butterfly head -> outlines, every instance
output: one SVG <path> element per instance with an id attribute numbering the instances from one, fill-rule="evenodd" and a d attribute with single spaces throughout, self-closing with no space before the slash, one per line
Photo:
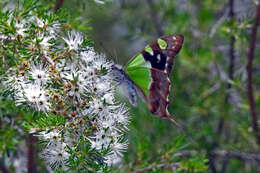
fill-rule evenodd
<path id="1" fill-rule="evenodd" d="M 123 67 L 121 65 L 117 64 L 114 63 L 111 67 L 112 73 L 114 80 L 120 84 L 124 79 L 125 77 Z"/>
<path id="2" fill-rule="evenodd" d="M 123 72 L 123 66 L 115 63 L 112 65 L 112 70 L 122 70 Z"/>
<path id="3" fill-rule="evenodd" d="M 137 105 L 137 94 L 136 89 L 134 84 L 125 73 L 123 68 L 124 67 L 118 64 L 113 64 L 111 68 L 112 70 L 112 74 L 114 79 L 118 84 L 120 86 L 119 89 L 124 96 L 127 97 L 132 105 L 135 106 Z"/>

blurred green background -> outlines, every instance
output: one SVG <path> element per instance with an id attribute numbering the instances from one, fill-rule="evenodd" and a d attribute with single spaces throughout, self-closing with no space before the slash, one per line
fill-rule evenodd
<path id="1" fill-rule="evenodd" d="M 129 105 L 131 114 L 131 122 L 127 136 L 129 140 L 129 147 L 124 156 L 124 163 L 112 172 L 174 172 L 169 166 L 159 167 L 158 164 L 182 163 L 188 167 L 194 167 L 194 169 L 185 171 L 185 168 L 176 172 L 180 172 L 245 173 L 256 173 L 260 171 L 260 151 L 252 127 L 250 111 L 247 94 L 247 55 L 249 46 L 251 30 L 255 14 L 256 6 L 253 0 L 129 0 L 110 0 L 103 4 L 88 0 L 83 1 L 77 0 L 50 0 L 46 1 L 42 0 L 52 10 L 58 7 L 62 10 L 67 10 L 70 17 L 69 23 L 73 29 L 79 30 L 87 35 L 93 42 L 97 51 L 104 53 L 111 59 L 123 65 L 132 57 L 152 41 L 163 35 L 175 33 L 184 35 L 185 39 L 183 47 L 175 61 L 171 76 L 172 87 L 171 87 L 169 111 L 184 128 L 184 134 L 180 134 L 177 129 L 166 120 L 157 117 L 151 114 L 146 106 L 140 100 L 138 106 L 134 108 Z M 257 112 L 260 113 L 260 61 L 259 36 L 257 40 L 253 70 L 253 83 Z M 152 168 L 146 170 L 142 168 Z"/>

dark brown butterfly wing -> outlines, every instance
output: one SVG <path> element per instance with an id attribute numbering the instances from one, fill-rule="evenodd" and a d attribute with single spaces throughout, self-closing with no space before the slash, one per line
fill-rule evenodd
<path id="1" fill-rule="evenodd" d="M 152 52 L 149 52 L 145 49 L 141 52 L 145 60 L 150 62 L 150 63 L 153 69 L 154 68 L 165 72 L 169 75 L 172 69 L 172 67 L 174 59 L 180 50 L 182 46 L 184 39 L 185 38 L 181 35 L 171 34 L 173 35 L 170 35 L 164 36 L 153 42 L 149 45 L 152 50 Z M 162 47 L 159 40 L 164 40 L 166 44 L 164 50 Z"/>
<path id="2" fill-rule="evenodd" d="M 170 35 L 164 36 L 158 39 L 164 40 L 166 44 L 165 47 L 161 45 L 158 40 L 153 42 L 149 45 L 153 52 L 149 52 L 145 50 L 141 52 L 145 60 L 150 62 L 152 68 L 150 69 L 152 81 L 149 90 L 149 96 L 144 99 L 147 103 L 150 111 L 154 114 L 160 117 L 164 117 L 170 120 L 175 126 L 179 127 L 179 125 L 173 120 L 168 112 L 167 108 L 169 103 L 168 97 L 170 92 L 170 86 L 171 84 L 169 78 L 172 68 L 174 59 L 180 50 L 182 46 L 184 39 L 183 35 Z"/>

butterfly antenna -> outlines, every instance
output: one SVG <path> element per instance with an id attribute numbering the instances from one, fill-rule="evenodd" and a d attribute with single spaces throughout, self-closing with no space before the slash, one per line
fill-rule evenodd
<path id="1" fill-rule="evenodd" d="M 112 57 L 114 57 L 105 47 L 103 43 L 104 42 L 99 42 L 100 47 L 104 50 L 104 52 L 108 54 L 113 60 L 114 58 Z"/>
<path id="2" fill-rule="evenodd" d="M 116 48 L 114 49 L 114 53 L 116 60 L 117 65 L 118 63 L 118 58 L 117 53 L 118 55 L 118 49 Z"/>

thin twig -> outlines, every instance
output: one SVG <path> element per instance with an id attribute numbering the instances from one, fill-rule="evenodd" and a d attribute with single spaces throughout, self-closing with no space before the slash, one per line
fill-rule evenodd
<path id="1" fill-rule="evenodd" d="M 230 159 L 229 158 L 225 158 L 224 157 L 223 162 L 221 169 L 219 173 L 225 173 L 226 171 L 226 169 L 229 163 Z"/>
<path id="2" fill-rule="evenodd" d="M 214 150 L 212 153 L 214 156 L 226 158 L 234 158 L 245 161 L 254 160 L 258 162 L 260 162 L 260 153 L 248 153 L 237 151 L 220 150 Z"/>
<path id="3" fill-rule="evenodd" d="M 62 58 L 70 54 L 70 51 L 66 51 L 61 54 L 52 59 L 53 61 L 54 62 L 60 59 L 61 58 Z"/>
<path id="4" fill-rule="evenodd" d="M 217 173 L 217 170 L 215 164 L 215 157 L 210 153 L 208 154 L 209 162 L 209 166 L 211 170 L 213 173 Z"/>
<path id="5" fill-rule="evenodd" d="M 215 23 L 211 29 L 209 36 L 211 38 L 214 36 L 217 30 L 217 29 L 228 17 L 229 8 L 226 7 L 224 10 L 223 14 L 219 20 Z"/>
<path id="6" fill-rule="evenodd" d="M 235 51 L 234 47 L 235 43 L 235 37 L 232 33 L 230 37 L 229 55 L 229 61 L 228 74 L 228 78 L 231 80 L 235 79 L 234 78 L 234 71 L 235 55 Z M 229 15 L 231 26 L 235 18 L 234 11 L 234 0 L 229 0 Z M 221 134 L 223 129 L 224 123 L 224 117 L 222 116 L 218 124 L 218 128 L 217 132 L 220 136 Z M 230 99 L 230 90 L 232 86 L 230 82 L 228 82 L 227 87 L 227 93 L 225 99 L 225 104 L 229 104 L 228 103 Z"/>
<path id="7" fill-rule="evenodd" d="M 212 150 L 211 153 L 213 157 L 220 157 L 227 158 L 225 157 L 231 158 L 235 158 L 241 160 L 247 161 L 249 160 L 253 160 L 259 162 L 260 162 L 260 152 L 250 153 L 245 152 L 241 151 L 225 150 Z M 176 153 L 172 156 L 173 158 L 182 157 L 191 157 L 198 153 L 194 150 L 184 150 Z"/>
<path id="8" fill-rule="evenodd" d="M 230 39 L 229 54 L 229 59 L 228 74 L 228 78 L 231 80 L 235 79 L 234 78 L 234 72 L 235 54 L 235 47 L 234 49 L 235 42 L 235 38 L 234 34 L 231 33 Z M 228 12 L 228 16 L 230 21 L 231 27 L 232 30 L 233 28 L 233 23 L 235 19 L 234 10 L 234 0 L 229 0 L 228 3 L 228 7 L 229 11 Z M 225 115 L 222 115 L 218 123 L 217 129 L 217 133 L 220 137 L 221 136 L 223 131 L 225 120 Z M 210 160 L 209 161 L 210 167 L 212 171 L 213 172 L 217 173 L 218 172 L 215 166 L 215 158 L 214 156 L 210 151 L 209 156 Z M 225 98 L 225 104 L 228 105 L 230 100 L 230 90 L 232 86 L 231 83 L 228 82 L 226 87 L 227 91 Z M 221 173 L 224 173 L 226 169 L 227 165 L 229 161 L 228 159 L 224 159 L 221 170 Z M 217 141 L 216 140 L 213 146 L 213 150 L 214 150 L 219 146 L 219 142 Z"/>
<path id="9" fill-rule="evenodd" d="M 35 146 L 37 141 L 37 137 L 36 137 L 31 134 L 29 134 L 28 141 L 28 156 L 27 154 L 28 160 L 27 165 L 28 173 L 35 173 L 37 172 L 35 160 L 35 153 L 36 149 Z"/>
<path id="10" fill-rule="evenodd" d="M 247 84 L 248 92 L 248 96 L 250 108 L 250 110 L 252 121 L 253 130 L 256 136 L 256 139 L 259 146 L 260 144 L 260 137 L 258 125 L 258 119 L 255 104 L 253 86 L 253 75 L 252 70 L 254 55 L 255 46 L 256 42 L 257 34 L 257 28 L 259 24 L 260 16 L 260 2 L 258 2 L 256 11 L 256 15 L 253 27 L 252 29 L 250 45 L 248 55 L 247 73 L 248 75 L 248 86 Z"/>
<path id="11" fill-rule="evenodd" d="M 234 74 L 233 76 L 234 70 L 235 54 L 234 43 L 235 45 L 235 38 L 234 34 L 231 34 L 230 41 L 229 58 L 229 68 L 228 75 L 230 80 L 233 80 L 234 78 Z M 233 8 L 234 8 L 234 0 L 229 0 L 229 4 L 230 10 L 229 14 L 231 25 L 233 25 L 233 23 L 235 19 Z M 230 81 L 227 85 L 227 89 L 230 90 L 232 86 L 231 87 Z M 229 100 L 230 94 L 231 93 L 228 93 L 226 97 L 228 103 Z M 232 27 L 233 29 L 233 26 L 231 26 Z"/>
<path id="12" fill-rule="evenodd" d="M 10 173 L 10 172 L 3 162 L 0 160 L 0 170 L 4 173 Z M 0 118 L 0 129 L 2 129 L 2 122 Z"/>

